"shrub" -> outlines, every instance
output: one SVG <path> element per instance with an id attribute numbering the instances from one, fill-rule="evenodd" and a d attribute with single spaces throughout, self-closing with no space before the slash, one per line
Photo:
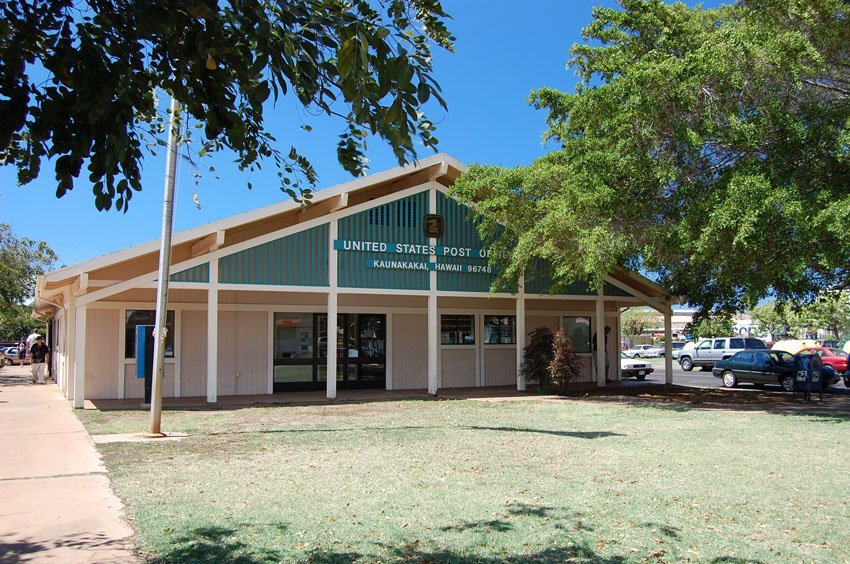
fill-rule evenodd
<path id="1" fill-rule="evenodd" d="M 570 383 L 574 378 L 578 377 L 583 366 L 583 361 L 575 352 L 571 338 L 561 329 L 554 335 L 552 348 L 553 352 L 552 359 L 548 367 L 549 379 L 555 391 L 560 395 L 564 396 Z"/>
<path id="2" fill-rule="evenodd" d="M 521 375 L 526 382 L 536 381 L 540 391 L 548 391 L 550 382 L 549 377 L 549 367 L 553 357 L 553 341 L 554 337 L 552 331 L 546 327 L 539 327 L 530 332 L 528 344 L 524 349 L 521 370 Z"/>

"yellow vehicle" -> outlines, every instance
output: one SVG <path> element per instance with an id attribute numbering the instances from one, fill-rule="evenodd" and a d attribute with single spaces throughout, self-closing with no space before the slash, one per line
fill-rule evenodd
<path id="1" fill-rule="evenodd" d="M 807 348 L 820 346 L 820 341 L 813 339 L 807 340 L 786 340 L 773 343 L 772 350 L 781 350 L 792 354 L 796 354 L 801 350 Z"/>

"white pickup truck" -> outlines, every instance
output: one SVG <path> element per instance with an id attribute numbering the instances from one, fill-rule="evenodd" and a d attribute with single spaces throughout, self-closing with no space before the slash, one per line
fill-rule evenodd
<path id="1" fill-rule="evenodd" d="M 713 368 L 716 361 L 729 358 L 739 351 L 749 349 L 767 349 L 766 345 L 761 339 L 738 337 L 724 337 L 720 338 L 710 338 L 701 340 L 693 350 L 682 350 L 679 356 L 679 363 L 684 371 L 691 371 L 695 366 L 707 369 Z"/>

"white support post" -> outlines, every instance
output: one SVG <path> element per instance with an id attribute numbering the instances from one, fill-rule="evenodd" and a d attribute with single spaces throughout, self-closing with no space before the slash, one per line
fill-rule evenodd
<path id="1" fill-rule="evenodd" d="M 126 392 L 126 382 L 124 358 L 125 356 L 125 340 L 126 338 L 124 329 L 126 320 L 126 309 L 123 308 L 119 310 L 119 317 L 116 329 L 118 337 L 117 363 L 116 367 L 118 391 L 118 397 L 124 399 Z"/>
<path id="2" fill-rule="evenodd" d="M 268 339 L 267 344 L 268 348 L 267 381 L 267 394 L 272 395 L 274 392 L 274 349 L 275 338 L 274 315 L 274 311 L 270 310 L 269 309 L 267 317 Z"/>
<path id="3" fill-rule="evenodd" d="M 66 293 L 67 312 L 66 327 L 67 340 L 65 346 L 66 355 L 64 380 L 63 385 L 63 396 L 68 399 L 73 399 L 74 370 L 76 355 L 76 337 L 77 333 L 76 320 L 76 299 L 73 291 Z"/>
<path id="4" fill-rule="evenodd" d="M 327 310 L 327 368 L 326 395 L 328 399 L 335 399 L 337 395 L 337 350 L 338 320 L 337 316 L 338 308 L 338 295 L 334 288 L 328 295 Z"/>
<path id="5" fill-rule="evenodd" d="M 600 295 L 596 302 L 595 322 L 596 328 L 596 338 L 597 344 L 595 354 L 596 367 L 597 369 L 596 380 L 599 387 L 606 387 L 605 368 L 605 346 L 604 323 L 604 301 Z"/>
<path id="6" fill-rule="evenodd" d="M 327 344 L 326 351 L 326 398 L 335 399 L 337 395 L 337 344 L 338 322 L 337 316 L 338 312 L 338 255 L 333 243 L 338 238 L 338 219 L 331 219 L 329 233 L 329 260 L 328 264 L 329 270 L 329 290 L 327 302 L 327 333 L 326 340 Z M 347 352 L 347 344 L 343 345 Z"/>
<path id="7" fill-rule="evenodd" d="M 524 378 L 521 373 L 524 351 L 526 344 L 525 296 L 524 287 L 524 275 L 520 277 L 518 284 L 518 293 L 516 301 L 516 343 L 517 391 L 526 391 L 526 383 Z"/>
<path id="8" fill-rule="evenodd" d="M 668 386 L 673 384 L 673 370 L 672 347 L 672 314 L 668 312 L 664 312 L 664 319 L 665 341 L 665 382 Z"/>
<path id="9" fill-rule="evenodd" d="M 440 333 L 437 305 L 437 273 L 435 269 L 429 273 L 428 318 L 428 393 L 436 396 L 439 386 L 440 354 Z M 429 213 L 437 214 L 437 191 L 432 182 L 429 192 Z M 428 242 L 432 246 L 436 246 L 438 239 L 431 237 Z M 437 259 L 436 255 L 430 255 L 429 261 L 435 264 Z"/>
<path id="10" fill-rule="evenodd" d="M 218 380 L 217 376 L 218 362 L 218 292 L 219 264 L 217 258 L 212 258 L 209 263 L 210 264 L 208 297 L 207 344 L 207 403 L 217 403 L 217 398 Z"/>
<path id="11" fill-rule="evenodd" d="M 182 333 L 182 309 L 178 309 L 175 311 L 174 358 L 175 361 L 174 366 L 173 397 L 181 397 L 181 391 L 182 385 L 181 381 L 182 375 L 181 373 L 182 341 L 181 337 Z"/>
<path id="12" fill-rule="evenodd" d="M 393 342 L 392 336 L 393 330 L 393 316 L 392 312 L 388 312 L 386 316 L 386 324 L 385 329 L 386 333 L 385 340 L 385 370 L 386 390 L 393 390 L 393 356 L 392 352 Z"/>
<path id="13" fill-rule="evenodd" d="M 75 351 L 74 374 L 74 383 L 73 404 L 75 408 L 84 408 L 85 396 L 85 360 L 86 328 L 87 306 L 76 306 L 76 330 Z"/>
<path id="14" fill-rule="evenodd" d="M 428 296 L 428 393 L 436 396 L 438 388 L 438 367 L 439 359 L 438 355 L 439 343 L 439 328 L 437 312 L 437 296 L 433 293 Z"/>

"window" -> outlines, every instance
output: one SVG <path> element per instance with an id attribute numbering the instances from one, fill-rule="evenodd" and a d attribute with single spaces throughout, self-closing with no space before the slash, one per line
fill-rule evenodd
<path id="1" fill-rule="evenodd" d="M 136 358 L 136 327 L 139 325 L 155 325 L 155 311 L 151 310 L 127 310 L 125 320 L 125 358 L 130 359 Z M 168 310 L 166 316 L 166 326 L 167 332 L 165 346 L 165 357 L 170 358 L 174 358 L 174 310 Z"/>
<path id="2" fill-rule="evenodd" d="M 474 316 L 470 315 L 443 315 L 441 318 L 441 344 L 446 345 L 475 345 L 475 331 Z"/>
<path id="3" fill-rule="evenodd" d="M 721 350 L 726 348 L 726 343 L 725 339 L 719 339 L 714 342 L 714 349 L 717 350 Z"/>
<path id="4" fill-rule="evenodd" d="M 586 353 L 591 351 L 591 318 L 588 316 L 566 316 L 563 320 L 563 327 L 566 334 L 571 338 L 575 352 L 580 353 Z"/>
<path id="5" fill-rule="evenodd" d="M 712 347 L 712 341 L 708 340 L 710 341 L 705 341 L 701 342 L 697 348 L 699 349 L 697 350 L 710 350 Z"/>
<path id="6" fill-rule="evenodd" d="M 274 359 L 288 359 L 313 358 L 313 314 L 283 313 L 274 313 Z"/>
<path id="7" fill-rule="evenodd" d="M 484 315 L 484 344 L 516 344 L 516 317 L 511 315 L 501 316 L 494 316 Z"/>
<path id="8" fill-rule="evenodd" d="M 735 359 L 737 362 L 746 363 L 753 363 L 753 353 L 747 352 L 737 353 Z M 763 363 L 763 359 L 759 358 L 758 360 Z"/>
<path id="9" fill-rule="evenodd" d="M 744 339 L 742 338 L 734 338 L 730 339 L 730 344 L 729 348 L 734 349 L 741 349 L 746 348 L 744 343 Z"/>

